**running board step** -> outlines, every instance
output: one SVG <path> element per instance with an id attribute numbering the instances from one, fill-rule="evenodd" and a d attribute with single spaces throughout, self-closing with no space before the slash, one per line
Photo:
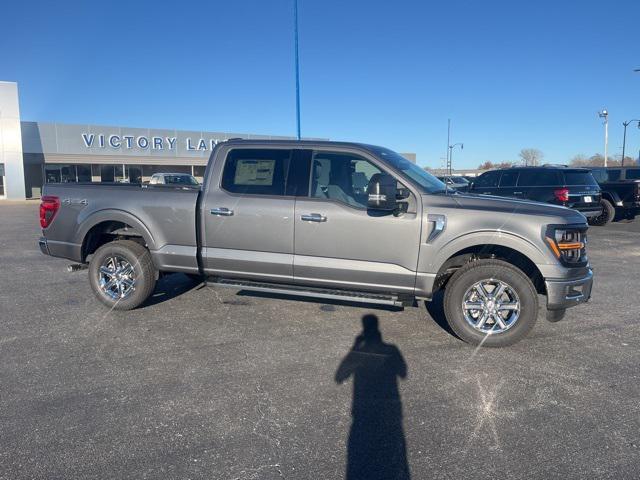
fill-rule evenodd
<path id="1" fill-rule="evenodd" d="M 207 286 L 216 286 L 251 291 L 290 295 L 323 299 L 339 300 L 344 301 L 362 303 L 386 305 L 401 307 L 406 306 L 398 295 L 363 292 L 356 292 L 343 290 L 309 287 L 305 287 L 294 285 L 278 284 L 216 278 L 207 281 Z"/>

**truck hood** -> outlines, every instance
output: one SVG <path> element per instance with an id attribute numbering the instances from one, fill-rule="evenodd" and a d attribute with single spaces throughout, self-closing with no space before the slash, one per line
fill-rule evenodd
<path id="1" fill-rule="evenodd" d="M 574 210 L 564 207 L 546 203 L 495 196 L 461 193 L 457 193 L 450 196 L 457 204 L 459 208 L 473 210 L 491 211 L 508 214 L 550 217 L 555 218 L 557 223 L 586 223 L 586 218 L 580 213 Z"/>

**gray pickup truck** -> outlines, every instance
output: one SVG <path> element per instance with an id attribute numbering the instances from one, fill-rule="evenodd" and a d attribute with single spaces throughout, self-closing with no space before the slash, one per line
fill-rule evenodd
<path id="1" fill-rule="evenodd" d="M 218 145 L 212 152 L 201 188 L 157 185 L 97 184 L 46 184 L 39 213 L 43 235 L 39 242 L 42 253 L 88 265 L 90 284 L 98 299 L 112 309 L 127 310 L 142 305 L 151 293 L 160 274 L 177 271 L 202 279 L 207 285 L 345 301 L 402 306 L 418 305 L 416 300 L 432 300 L 438 291 L 444 291 L 444 313 L 453 332 L 465 342 L 487 346 L 509 346 L 525 336 L 538 318 L 538 293 L 546 296 L 547 319 L 555 322 L 563 317 L 566 308 L 589 300 L 593 278 L 586 252 L 586 218 L 579 213 L 563 207 L 533 202 L 459 193 L 446 188 L 442 182 L 393 151 L 371 145 L 332 142 L 231 140 Z"/>

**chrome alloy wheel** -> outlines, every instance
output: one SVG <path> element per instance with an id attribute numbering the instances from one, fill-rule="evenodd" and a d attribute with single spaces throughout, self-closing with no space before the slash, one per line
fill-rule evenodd
<path id="1" fill-rule="evenodd" d="M 520 301 L 517 294 L 513 288 L 505 282 L 491 278 L 483 280 L 472 285 L 464 294 L 462 305 L 463 315 L 468 324 L 478 331 L 485 334 L 497 334 L 506 331 L 516 323 L 520 314 Z"/>
<path id="2" fill-rule="evenodd" d="M 133 266 L 124 258 L 118 255 L 111 255 L 105 259 L 99 269 L 99 286 L 103 293 L 115 300 L 120 300 L 129 296 L 135 289 L 135 272 Z"/>

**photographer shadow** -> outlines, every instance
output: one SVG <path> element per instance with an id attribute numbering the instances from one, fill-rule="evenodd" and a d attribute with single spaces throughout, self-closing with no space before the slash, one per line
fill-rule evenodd
<path id="1" fill-rule="evenodd" d="M 409 479 L 410 475 L 406 452 L 406 443 L 404 435 L 402 405 L 398 385 L 398 377 L 404 379 L 407 375 L 407 365 L 400 351 L 395 345 L 384 343 L 378 327 L 378 317 L 369 313 L 362 318 L 363 330 L 356 338 L 351 350 L 342 361 L 335 374 L 335 380 L 339 385 L 353 375 L 352 422 L 348 442 L 346 478 L 350 480 L 363 479 Z"/>

